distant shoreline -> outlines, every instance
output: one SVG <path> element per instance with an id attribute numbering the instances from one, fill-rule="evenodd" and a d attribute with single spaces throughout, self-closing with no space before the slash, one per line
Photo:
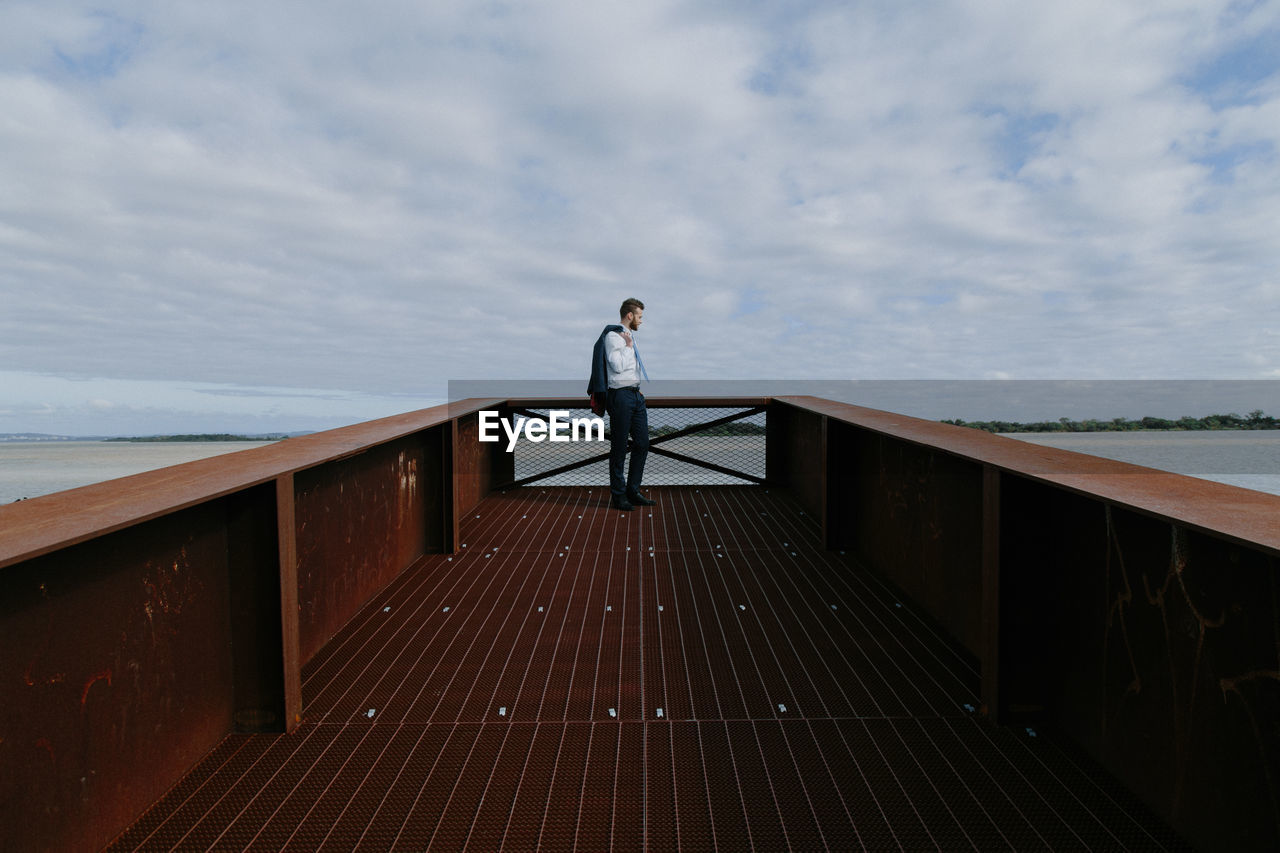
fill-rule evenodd
<path id="1" fill-rule="evenodd" d="M 1002 421 L 966 421 L 959 419 L 943 420 L 944 423 L 996 433 L 1083 433 L 1106 432 L 1162 431 L 1247 431 L 1280 429 L 1280 419 L 1265 414 L 1259 409 L 1246 416 L 1235 414 L 1218 414 L 1197 418 L 1185 416 L 1176 420 L 1148 417 L 1135 420 L 1117 418 L 1107 421 L 1094 420 L 1076 421 L 1064 418 L 1058 420 L 1026 423 Z"/>
<path id="2" fill-rule="evenodd" d="M 273 442 L 309 434 L 309 431 L 285 434 L 278 433 L 253 435 L 229 434 L 185 434 L 142 436 L 109 436 L 97 435 L 73 436 L 33 433 L 18 433 L 0 434 L 0 444 L 7 443 L 52 444 L 87 442 L 160 443 L 205 443 L 228 442 Z"/>
<path id="3" fill-rule="evenodd" d="M 167 443 L 190 442 L 208 443 L 215 442 L 249 442 L 278 441 L 288 439 L 289 435 L 277 434 L 252 436 L 246 435 L 224 434 L 182 434 L 180 435 L 167 435 L 132 437 L 115 437 L 103 439 L 108 442 L 129 442 L 134 443 L 163 442 Z"/>

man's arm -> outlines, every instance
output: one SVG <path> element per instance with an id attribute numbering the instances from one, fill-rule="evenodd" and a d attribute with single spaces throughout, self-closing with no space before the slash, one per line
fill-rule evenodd
<path id="1" fill-rule="evenodd" d="M 611 373 L 620 373 L 628 369 L 631 365 L 630 344 L 618 332 L 609 332 L 605 337 L 605 346 L 607 362 Z"/>

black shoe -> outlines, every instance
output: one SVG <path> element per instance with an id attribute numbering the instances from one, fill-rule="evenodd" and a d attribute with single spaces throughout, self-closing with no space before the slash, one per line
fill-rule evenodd
<path id="1" fill-rule="evenodd" d="M 628 499 L 633 505 L 644 506 L 651 506 L 656 505 L 657 502 L 645 497 L 638 492 L 628 494 Z"/>
<path id="2" fill-rule="evenodd" d="M 612 508 L 626 512 L 634 511 L 636 507 L 625 499 L 620 499 L 614 498 L 611 502 Z"/>

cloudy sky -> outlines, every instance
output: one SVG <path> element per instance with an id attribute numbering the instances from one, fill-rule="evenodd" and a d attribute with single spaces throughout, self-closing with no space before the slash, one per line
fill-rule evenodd
<path id="1" fill-rule="evenodd" d="M 72 433 L 315 429 L 440 403 L 450 379 L 585 377 L 591 342 L 627 295 L 648 305 L 640 340 L 650 374 L 668 378 L 945 379 L 1280 378 L 1280 3 L 1219 0 L 1024 2 L 578 2 L 226 2 L 203 4 L 7 0 L 0 8 L 0 430 Z"/>

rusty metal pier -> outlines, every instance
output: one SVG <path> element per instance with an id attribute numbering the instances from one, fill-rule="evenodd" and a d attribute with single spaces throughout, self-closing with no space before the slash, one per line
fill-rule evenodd
<path id="1" fill-rule="evenodd" d="M 708 457 L 705 468 L 740 484 L 677 482 L 652 487 L 659 505 L 629 515 L 609 510 L 604 485 L 546 485 L 500 447 L 475 440 L 479 410 L 533 413 L 579 400 L 472 400 L 0 507 L 0 678 L 0 849 L 687 849 L 1273 849 L 1280 834 L 1277 586 L 1280 498 L 815 398 L 653 399 L 649 406 L 715 425 L 748 415 L 762 422 L 755 468 Z M 681 426 L 653 446 L 675 465 L 699 467 L 695 427 Z"/>

